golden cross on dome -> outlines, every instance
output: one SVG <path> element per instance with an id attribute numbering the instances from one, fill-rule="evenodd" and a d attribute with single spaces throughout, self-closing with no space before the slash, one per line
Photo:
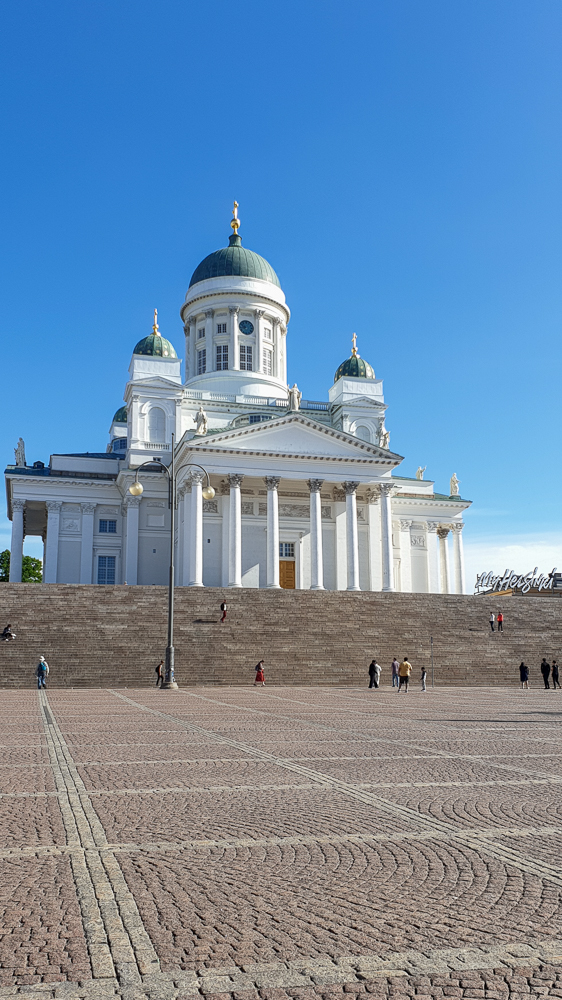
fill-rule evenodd
<path id="1" fill-rule="evenodd" d="M 357 344 L 357 336 L 355 332 L 352 336 L 352 356 L 358 356 L 357 353 L 356 342 Z"/>
<path id="2" fill-rule="evenodd" d="M 236 236 L 240 225 L 240 221 L 238 217 L 238 208 L 239 206 L 237 201 L 234 201 L 233 206 L 233 218 L 230 224 L 233 231 Z"/>
<path id="3" fill-rule="evenodd" d="M 157 314 L 157 309 L 154 309 L 154 313 L 153 332 L 154 335 L 159 335 L 159 330 L 157 320 L 158 312 Z"/>

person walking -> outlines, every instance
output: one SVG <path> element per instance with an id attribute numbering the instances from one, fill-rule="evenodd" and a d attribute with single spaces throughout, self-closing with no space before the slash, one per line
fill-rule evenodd
<path id="1" fill-rule="evenodd" d="M 540 668 L 543 677 L 545 690 L 550 689 L 550 685 L 549 681 L 550 671 L 551 670 L 550 665 L 544 657 L 543 659 Z"/>
<path id="2" fill-rule="evenodd" d="M 225 601 L 223 601 L 220 606 L 220 609 L 222 613 L 222 616 L 219 623 L 223 623 L 226 619 L 227 615 L 227 605 Z"/>
<path id="3" fill-rule="evenodd" d="M 412 671 L 412 667 L 406 655 L 399 666 L 399 692 L 404 687 L 407 694 L 409 688 L 409 679 Z"/>
<path id="4" fill-rule="evenodd" d="M 46 679 L 49 673 L 49 667 L 44 657 L 40 656 L 38 665 L 36 669 L 37 685 L 39 691 L 41 688 L 46 689 Z"/>
<path id="5" fill-rule="evenodd" d="M 495 617 L 493 613 L 490 613 L 489 624 L 490 622 L 491 631 L 494 632 L 495 630 L 494 624 L 495 620 Z"/>
<path id="6" fill-rule="evenodd" d="M 255 677 L 254 686 L 265 686 L 264 671 L 264 660 L 260 660 L 255 669 Z"/>
<path id="7" fill-rule="evenodd" d="M 421 666 L 421 691 L 424 692 L 426 691 L 426 684 L 427 670 L 425 666 Z"/>
<path id="8" fill-rule="evenodd" d="M 392 674 L 392 687 L 395 687 L 399 689 L 399 663 L 395 655 L 391 666 Z"/>
<path id="9" fill-rule="evenodd" d="M 559 666 L 557 663 L 556 659 L 552 659 L 551 673 L 553 684 L 554 691 L 558 685 L 559 690 L 561 687 L 559 680 Z"/>
<path id="10" fill-rule="evenodd" d="M 502 613 L 500 610 L 497 615 L 497 628 L 498 632 L 502 632 L 503 634 L 503 622 L 504 618 Z"/>
<path id="11" fill-rule="evenodd" d="M 163 684 L 164 677 L 163 674 L 164 661 L 162 659 L 158 664 L 155 669 L 156 677 L 156 687 Z"/>
<path id="12" fill-rule="evenodd" d="M 529 670 L 527 666 L 522 661 L 519 668 L 520 676 L 521 689 L 528 689 Z"/>
<path id="13" fill-rule="evenodd" d="M 373 688 L 378 689 L 380 681 L 381 667 L 377 662 L 375 657 L 369 666 L 369 675 L 370 679 L 369 688 Z"/>

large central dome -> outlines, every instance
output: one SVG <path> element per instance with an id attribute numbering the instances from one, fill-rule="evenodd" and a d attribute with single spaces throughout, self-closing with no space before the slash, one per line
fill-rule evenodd
<path id="1" fill-rule="evenodd" d="M 210 254 L 198 265 L 191 278 L 189 287 L 207 279 L 225 276 L 236 276 L 254 278 L 264 280 L 281 287 L 278 277 L 269 263 L 262 257 L 253 251 L 243 248 L 241 238 L 237 233 L 230 237 L 228 247 L 220 249 Z"/>

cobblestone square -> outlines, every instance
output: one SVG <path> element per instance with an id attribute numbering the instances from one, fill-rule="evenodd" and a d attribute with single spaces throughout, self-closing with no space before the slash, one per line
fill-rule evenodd
<path id="1" fill-rule="evenodd" d="M 558 692 L 446 688 L 405 694 L 390 690 L 299 688 L 242 689 L 199 687 L 172 692 L 146 689 L 4 692 L 0 712 L 0 998 L 166 1000 L 200 997 L 216 1000 L 328 1000 L 340 995 L 412 998 L 562 996 L 562 697 Z"/>

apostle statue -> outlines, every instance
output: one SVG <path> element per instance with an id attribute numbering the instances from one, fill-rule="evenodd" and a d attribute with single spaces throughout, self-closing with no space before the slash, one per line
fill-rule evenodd
<path id="1" fill-rule="evenodd" d="M 299 390 L 296 383 L 294 383 L 293 387 L 289 389 L 289 411 L 298 411 L 300 407 L 300 403 L 302 398 L 302 394 Z"/>
<path id="2" fill-rule="evenodd" d="M 385 429 L 384 423 L 381 428 L 380 437 L 380 447 L 386 450 L 389 450 L 390 432 Z"/>
<path id="3" fill-rule="evenodd" d="M 419 466 L 416 472 L 416 479 L 420 481 L 424 480 L 423 479 L 424 473 L 427 467 L 423 467 Z"/>
<path id="4" fill-rule="evenodd" d="M 201 403 L 199 409 L 199 410 L 193 419 L 197 426 L 195 433 L 198 436 L 203 436 L 207 433 L 208 423 L 207 416 L 203 408 Z"/>
<path id="5" fill-rule="evenodd" d="M 460 496 L 459 485 L 460 481 L 454 472 L 450 480 L 450 497 L 456 496 Z"/>
<path id="6" fill-rule="evenodd" d="M 20 436 L 17 446 L 14 450 L 16 467 L 26 467 L 25 449 L 25 445 L 23 440 Z"/>

